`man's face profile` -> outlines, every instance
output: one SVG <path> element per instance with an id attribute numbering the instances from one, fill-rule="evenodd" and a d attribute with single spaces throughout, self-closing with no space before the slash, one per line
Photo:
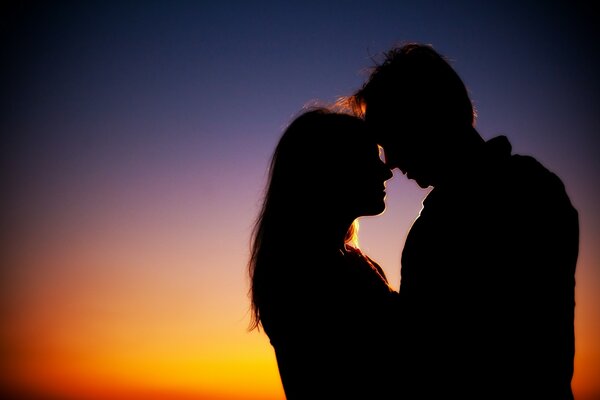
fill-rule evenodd
<path id="1" fill-rule="evenodd" d="M 391 169 L 397 168 L 410 179 L 416 181 L 420 187 L 426 188 L 432 185 L 432 180 L 429 172 L 428 160 L 430 153 L 424 129 L 417 124 L 411 123 L 412 117 L 390 107 L 371 106 L 366 108 L 365 119 L 376 138 L 377 142 L 383 148 L 386 165 Z"/>

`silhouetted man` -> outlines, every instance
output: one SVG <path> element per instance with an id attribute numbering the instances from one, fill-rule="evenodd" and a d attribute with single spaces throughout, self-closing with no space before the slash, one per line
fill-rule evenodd
<path id="1" fill-rule="evenodd" d="M 402 255 L 400 296 L 406 336 L 401 337 L 403 375 L 400 399 L 572 399 L 571 380 L 573 374 L 574 340 L 575 274 L 579 243 L 578 213 L 571 204 L 561 180 L 532 157 L 511 154 L 511 145 L 504 135 L 485 142 L 474 127 L 474 112 L 465 85 L 447 61 L 429 45 L 409 44 L 387 52 L 385 61 L 376 68 L 362 88 L 352 98 L 377 136 L 390 167 L 399 169 L 423 188 L 433 187 L 408 235 Z"/>

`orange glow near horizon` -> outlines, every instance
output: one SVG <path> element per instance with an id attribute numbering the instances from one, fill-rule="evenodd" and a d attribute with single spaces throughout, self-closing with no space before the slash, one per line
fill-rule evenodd
<path id="1" fill-rule="evenodd" d="M 227 303 L 224 298 L 211 293 L 214 304 L 222 303 L 222 307 L 204 308 L 194 306 L 195 302 L 180 293 L 174 288 L 156 297 L 149 295 L 159 287 L 147 283 L 120 287 L 111 291 L 100 284 L 95 290 L 106 290 L 104 310 L 99 310 L 93 291 L 86 290 L 57 293 L 50 297 L 38 292 L 38 297 L 22 308 L 6 333 L 10 350 L 8 375 L 4 375 L 12 388 L 35 393 L 40 397 L 53 395 L 75 399 L 130 399 L 149 400 L 167 398 L 175 400 L 208 399 L 284 399 L 272 348 L 263 332 L 248 332 L 243 310 L 245 300 L 243 292 L 234 295 L 236 301 Z M 591 311 L 583 306 L 578 312 L 577 347 L 573 387 L 578 400 L 592 400 L 598 393 L 596 366 L 600 350 L 594 331 L 580 329 L 592 318 Z M 581 304 L 590 304 L 595 294 L 590 299 L 579 298 Z M 228 315 L 239 314 L 239 319 L 229 318 Z M 137 294 L 131 290 L 138 286 Z"/>
<path id="2" fill-rule="evenodd" d="M 260 335 L 246 333 L 245 324 L 213 326 L 205 321 L 184 323 L 166 315 L 155 315 L 156 320 L 131 319 L 132 315 L 95 317 L 93 321 L 84 321 L 74 316 L 45 316 L 45 308 L 37 313 L 31 312 L 23 327 L 11 329 L 11 352 L 9 359 L 10 368 L 5 376 L 13 389 L 47 395 L 70 396 L 75 399 L 104 399 L 109 398 L 138 399 L 153 399 L 168 394 L 166 398 L 255 399 L 280 398 L 281 389 L 273 358 L 268 349 L 268 341 Z M 53 308 L 60 305 L 49 303 L 46 307 Z"/>

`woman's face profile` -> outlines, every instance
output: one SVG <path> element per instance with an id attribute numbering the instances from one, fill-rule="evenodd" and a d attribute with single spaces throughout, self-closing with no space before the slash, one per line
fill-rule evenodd
<path id="1" fill-rule="evenodd" d="M 385 210 L 385 182 L 393 176 L 391 171 L 382 160 L 381 148 L 363 120 L 346 115 L 316 114 L 308 114 L 307 117 L 312 119 L 300 120 L 293 130 L 288 132 L 287 140 L 278 158 L 285 163 L 279 164 L 289 191 L 288 206 L 304 214 L 318 216 L 338 221 L 350 221 L 362 216 L 379 215 Z"/>
<path id="2" fill-rule="evenodd" d="M 332 192 L 334 197 L 333 208 L 337 202 L 338 210 L 344 211 L 352 218 L 381 214 L 385 209 L 386 181 L 393 176 L 391 171 L 382 160 L 380 148 L 373 140 L 369 140 L 365 130 L 365 139 L 355 140 L 337 150 L 340 151 L 338 164 L 341 168 L 337 171 L 336 176 L 331 183 Z"/>

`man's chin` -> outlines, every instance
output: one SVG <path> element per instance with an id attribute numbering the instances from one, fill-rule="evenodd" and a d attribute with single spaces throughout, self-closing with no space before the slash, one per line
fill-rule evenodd
<path id="1" fill-rule="evenodd" d="M 429 179 L 425 179 L 421 176 L 418 177 L 410 173 L 407 173 L 406 176 L 409 180 L 412 180 L 416 182 L 418 186 L 424 189 L 426 189 L 433 185 L 427 180 Z"/>
<path id="2" fill-rule="evenodd" d="M 431 185 L 431 184 L 422 180 L 416 179 L 415 180 L 419 187 L 426 189 L 430 187 Z"/>

